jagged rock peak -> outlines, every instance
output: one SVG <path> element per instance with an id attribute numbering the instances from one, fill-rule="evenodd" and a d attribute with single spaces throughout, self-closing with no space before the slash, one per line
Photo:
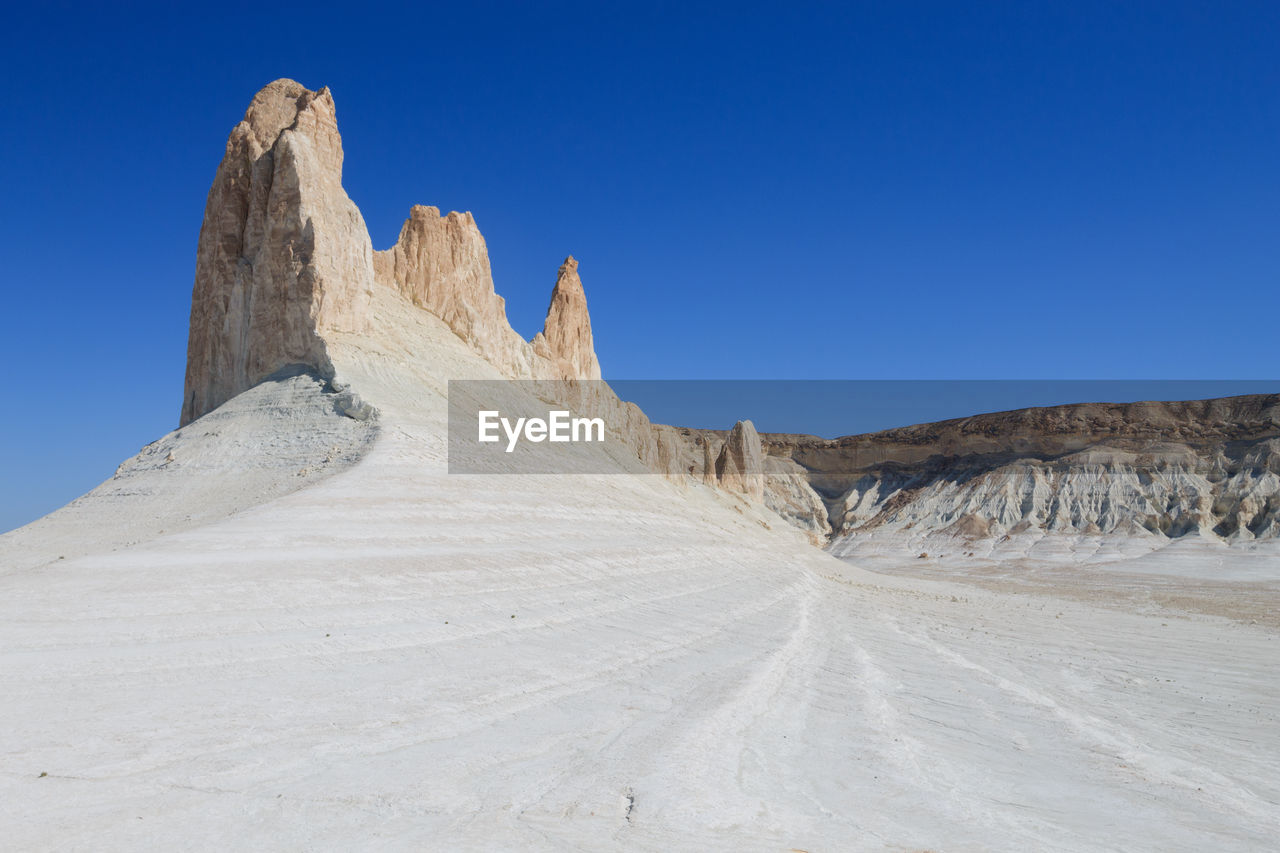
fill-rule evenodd
<path id="1" fill-rule="evenodd" d="M 535 352 L 555 364 L 560 378 L 597 380 L 601 378 L 601 370 L 595 351 L 585 293 L 578 271 L 578 262 L 570 255 L 559 268 L 543 330 L 533 340 Z"/>
<path id="2" fill-rule="evenodd" d="M 245 113 L 243 122 L 261 149 L 269 148 L 283 131 L 293 125 L 301 111 L 309 106 L 312 100 L 321 99 L 326 101 L 330 118 L 335 113 L 332 96 L 327 86 L 312 92 L 293 79 L 282 78 L 269 83 L 255 95 Z"/>
<path id="3" fill-rule="evenodd" d="M 728 435 L 716 461 L 716 475 L 722 488 L 728 491 L 739 492 L 757 501 L 763 500 L 764 488 L 762 442 L 751 420 L 737 422 Z"/>
<path id="4" fill-rule="evenodd" d="M 374 281 L 372 249 L 364 220 L 341 186 L 343 154 L 333 99 L 327 87 L 313 92 L 291 79 L 272 81 L 254 96 L 241 122 L 232 130 L 208 196 L 198 244 L 181 423 L 188 423 L 288 365 L 303 365 L 325 375 L 333 371 L 321 331 L 361 331 L 366 327 L 368 302 Z"/>
<path id="5" fill-rule="evenodd" d="M 504 301 L 495 291 L 486 244 L 471 213 L 451 212 L 443 216 L 437 207 L 415 205 L 403 225 L 397 243 L 389 249 L 375 253 L 375 274 L 378 282 L 399 292 L 408 300 L 440 317 L 455 333 L 510 378 L 528 378 L 531 374 L 531 347 L 509 326 Z"/>

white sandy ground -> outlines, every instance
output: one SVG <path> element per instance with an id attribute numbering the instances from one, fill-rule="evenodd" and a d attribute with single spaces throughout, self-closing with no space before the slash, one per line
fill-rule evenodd
<path id="1" fill-rule="evenodd" d="M 1025 567 L 1055 568 L 1073 572 L 1106 574 L 1131 573 L 1220 581 L 1280 583 L 1280 540 L 1225 543 L 1219 539 L 1209 539 L 1193 534 L 1176 540 L 1147 534 L 1131 536 L 1052 533 L 1034 529 L 1006 537 L 974 539 L 943 532 L 921 537 L 893 532 L 861 535 L 837 541 L 828 550 L 835 555 L 857 563 L 886 558 L 899 562 L 904 555 L 917 557 L 922 553 L 947 562 L 963 572 L 975 564 L 997 565 L 1021 571 Z"/>
<path id="2" fill-rule="evenodd" d="M 98 552 L 30 564 L 19 536 L 0 537 L 0 847 L 17 850 L 255 849 L 558 850 L 1268 850 L 1280 835 L 1280 637 L 1274 628 L 1205 615 L 1132 613 L 1037 592 L 1002 593 L 953 583 L 869 574 L 808 546 L 774 519 L 698 485 L 681 489 L 653 476 L 462 477 L 445 474 L 443 378 L 493 375 L 435 321 L 384 298 L 382 343 L 350 339 L 339 354 L 345 377 L 382 411 L 379 435 L 363 461 L 316 484 L 222 518 L 127 545 L 107 540 Z M 118 496 L 120 511 L 144 516 L 153 497 Z M 67 542 L 93 540 L 74 520 L 62 524 Z"/>
<path id="3" fill-rule="evenodd" d="M 972 540 L 946 533 L 920 538 L 893 534 L 847 539 L 832 546 L 828 551 L 857 566 L 887 575 L 965 582 L 995 591 L 1031 592 L 1155 616 L 1207 615 L 1280 630 L 1280 541 L 1223 543 L 1194 536 L 1171 540 L 1153 536 L 1073 535 L 1028 531 L 1003 540 L 990 539 Z"/>

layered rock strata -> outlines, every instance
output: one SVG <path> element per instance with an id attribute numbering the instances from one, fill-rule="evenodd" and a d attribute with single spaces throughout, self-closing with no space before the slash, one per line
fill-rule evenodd
<path id="1" fill-rule="evenodd" d="M 1217 541 L 1244 542 L 1280 536 L 1280 395 L 1260 395 L 1196 401 L 1069 405 L 995 413 L 830 440 L 810 436 L 763 434 L 766 453 L 780 464 L 766 482 L 766 503 L 810 529 L 829 523 L 834 541 L 891 533 L 914 535 L 944 534 L 965 539 L 1001 539 L 1030 531 L 1091 535 L 1116 533 L 1170 539 L 1192 536 Z M 799 472 L 823 511 L 810 499 L 811 512 L 795 512 L 807 502 L 786 472 Z"/>

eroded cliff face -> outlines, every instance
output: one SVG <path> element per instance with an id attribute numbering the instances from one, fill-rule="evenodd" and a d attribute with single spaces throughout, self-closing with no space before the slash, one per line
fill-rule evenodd
<path id="1" fill-rule="evenodd" d="M 509 379 L 539 380 L 538 392 L 589 416 L 601 416 L 646 467 L 678 480 L 699 478 L 688 458 L 697 451 L 675 429 L 652 424 L 638 407 L 618 399 L 603 381 L 578 262 L 569 256 L 558 270 L 543 330 L 530 343 L 509 326 L 503 298 L 496 293 L 484 239 L 472 215 L 415 205 L 392 248 L 374 253 L 362 216 L 341 187 L 343 155 L 333 99 L 327 88 L 312 92 L 293 80 L 277 80 L 258 93 L 232 132 L 209 194 L 199 243 L 181 424 L 186 424 L 286 368 L 303 368 L 330 379 L 337 373 L 329 352 L 332 334 L 363 333 L 370 327 L 370 302 L 375 288 L 385 288 L 440 319 L 459 337 Z M 335 381 L 342 400 L 337 411 L 362 420 L 374 414 L 353 389 Z"/>
<path id="2" fill-rule="evenodd" d="M 374 282 L 372 248 L 362 216 L 341 186 L 343 152 L 332 98 L 328 90 L 311 91 L 292 80 L 277 80 L 259 92 L 231 134 L 208 196 L 197 251 L 184 396 L 180 422 L 185 425 L 288 365 L 304 365 L 325 376 L 333 372 L 322 335 L 325 330 L 360 331 L 366 326 L 368 298 Z"/>
<path id="3" fill-rule="evenodd" d="M 533 378 L 535 366 L 532 346 L 510 327 L 505 308 L 505 300 L 495 292 L 486 244 L 471 213 L 452 212 L 442 216 L 436 207 L 414 206 L 393 248 L 375 253 L 375 271 L 378 282 L 399 292 L 409 301 L 441 318 L 466 342 L 510 378 Z"/>
<path id="4" fill-rule="evenodd" d="M 829 525 L 836 550 L 876 537 L 921 538 L 943 535 L 961 540 L 1002 540 L 1028 533 L 1111 534 L 1172 539 L 1190 536 L 1231 543 L 1280 536 L 1280 394 L 1196 401 L 1072 405 L 990 414 L 831 440 L 792 435 L 763 435 L 762 441 L 777 474 L 766 479 L 766 502 L 804 527 Z M 800 493 L 794 475 L 798 470 L 827 517 Z"/>
<path id="5" fill-rule="evenodd" d="M 414 206 L 394 247 L 375 253 L 375 272 L 378 283 L 396 290 L 414 304 L 440 317 L 470 346 L 512 379 L 599 380 L 602 376 L 595 351 L 585 293 L 578 271 L 578 262 L 570 255 L 559 269 L 542 331 L 530 343 L 510 327 L 503 298 L 496 293 L 485 241 L 471 213 L 451 212 L 443 216 L 435 207 Z"/>
<path id="6" fill-rule="evenodd" d="M 302 365 L 325 377 L 335 372 L 325 343 L 325 332 L 361 332 L 368 327 L 369 296 L 375 286 L 387 287 L 436 316 L 505 375 L 513 379 L 592 380 L 600 378 L 583 287 L 573 257 L 561 266 L 543 331 L 530 343 L 509 327 L 503 298 L 495 291 L 485 242 L 471 213 L 441 213 L 434 207 L 414 206 L 393 248 L 374 253 L 361 213 L 342 188 L 343 151 L 330 90 L 311 91 L 291 79 L 270 83 L 255 96 L 241 122 L 233 129 L 209 193 L 198 246 L 181 423 L 185 425 L 286 367 Z"/>
<path id="7" fill-rule="evenodd" d="M 334 374 L 325 335 L 365 331 L 373 289 L 386 288 L 435 316 L 508 378 L 541 380 L 549 398 L 606 421 L 649 469 L 762 502 L 817 540 L 839 543 L 890 532 L 992 540 L 1025 532 L 1122 533 L 1171 539 L 1191 534 L 1233 542 L 1280 536 L 1280 399 L 1275 395 L 1177 403 L 1090 404 L 1004 412 L 832 440 L 806 436 L 758 435 L 747 421 L 726 432 L 684 430 L 652 424 L 638 407 L 618 399 L 601 378 L 585 291 L 573 256 L 560 266 L 542 332 L 527 342 L 509 327 L 503 299 L 495 291 L 485 242 L 472 215 L 415 205 L 394 247 L 374 253 L 362 216 L 341 187 L 343 153 L 333 98 L 327 89 L 312 91 L 291 80 L 277 80 L 260 91 L 232 132 L 209 194 L 199 241 L 181 422 L 185 425 L 281 370 L 300 365 L 326 378 Z M 357 418 L 369 415 L 354 396 L 340 411 Z"/>
<path id="8" fill-rule="evenodd" d="M 1190 535 L 1231 542 L 1275 537 L 1280 530 L 1280 458 L 1275 439 L 1249 448 L 1243 457 L 1220 447 L 1203 456 L 1176 445 L 1140 455 L 1101 446 L 1054 459 L 1021 459 L 993 467 L 976 459 L 959 459 L 930 470 L 880 471 L 862 478 L 844 495 L 837 512 L 838 539 L 894 531 L 941 532 L 972 539 L 995 538 L 1036 530 L 1055 533 L 1152 535 L 1175 539 Z"/>

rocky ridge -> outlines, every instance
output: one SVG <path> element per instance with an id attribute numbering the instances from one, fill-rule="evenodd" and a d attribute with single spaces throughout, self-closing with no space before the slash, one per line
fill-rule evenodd
<path id="1" fill-rule="evenodd" d="M 706 476 L 702 450 L 671 427 L 652 424 L 636 405 L 619 400 L 603 382 L 577 260 L 570 256 L 560 265 L 542 331 L 528 342 L 510 327 L 503 298 L 496 294 L 486 244 L 471 213 L 442 213 L 435 207 L 413 206 L 392 248 L 374 252 L 362 217 L 341 186 L 343 152 L 330 90 L 311 91 L 292 80 L 276 80 L 258 93 L 230 137 L 207 200 L 198 251 L 181 422 L 184 426 L 283 369 L 306 369 L 328 379 L 347 401 L 340 411 L 362 419 L 376 414 L 347 383 L 331 355 L 328 339 L 334 334 L 361 332 L 369 328 L 371 296 L 375 288 L 389 290 L 444 321 L 458 337 L 511 380 L 537 380 L 533 394 L 565 404 L 583 415 L 602 417 L 645 466 L 676 480 L 720 484 L 720 476 Z M 758 499 L 759 438 L 753 431 L 735 437 L 725 478 L 732 493 Z"/>
<path id="2" fill-rule="evenodd" d="M 443 216 L 436 207 L 414 205 L 394 247 L 374 253 L 375 281 L 400 293 L 413 304 L 442 318 L 455 333 L 505 374 L 513 378 L 534 378 L 533 347 L 509 326 L 504 299 L 495 292 L 486 245 L 471 213 L 450 212 Z"/>
<path id="3" fill-rule="evenodd" d="M 651 423 L 639 408 L 620 399 L 603 383 L 578 262 L 570 255 L 558 269 L 543 330 L 528 342 L 512 329 L 494 283 L 484 239 L 472 215 L 415 205 L 392 248 L 374 252 L 362 217 L 341 186 L 343 154 L 331 92 L 312 91 L 291 80 L 277 80 L 258 93 L 230 137 L 209 193 L 199 242 L 181 423 L 185 425 L 282 370 L 307 369 L 328 380 L 342 399 L 339 412 L 361 419 L 376 415 L 344 381 L 330 354 L 330 337 L 369 329 L 372 293 L 389 292 L 434 315 L 507 378 L 538 381 L 536 394 L 604 420 L 646 467 L 681 482 L 708 484 L 767 506 L 818 541 L 836 544 L 887 533 L 994 540 L 1030 531 L 1131 534 L 1166 539 L 1191 536 L 1235 542 L 1277 537 L 1280 481 L 1276 398 L 1264 397 L 1170 403 L 1087 404 L 1005 412 L 830 440 L 810 436 L 758 435 L 748 420 L 728 431 L 686 430 Z"/>
<path id="4" fill-rule="evenodd" d="M 1280 536 L 1280 395 L 1261 395 L 1196 401 L 1080 404 L 994 413 L 829 440 L 812 436 L 767 434 L 761 437 L 767 456 L 766 503 L 807 530 L 828 529 L 832 544 L 839 547 L 886 535 L 922 540 L 932 535 L 972 542 L 1053 533 L 1092 535 L 1119 533 L 1161 541 L 1190 537 L 1239 544 Z"/>

